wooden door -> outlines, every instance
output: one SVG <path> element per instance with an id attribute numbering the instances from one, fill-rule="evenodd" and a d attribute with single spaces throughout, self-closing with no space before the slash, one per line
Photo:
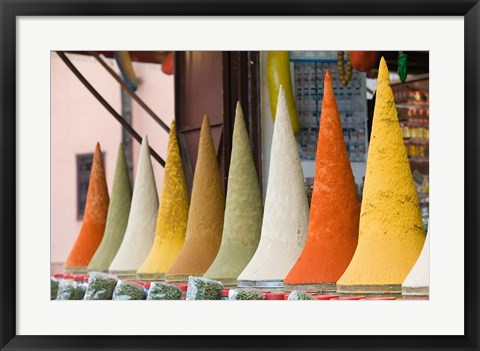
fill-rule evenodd
<path id="1" fill-rule="evenodd" d="M 232 141 L 233 126 L 237 99 L 240 100 L 244 111 L 256 166 L 261 185 L 261 144 L 260 95 L 259 52 L 188 51 L 175 53 L 175 115 L 180 146 L 189 193 L 191 189 L 197 156 L 200 130 L 204 114 L 208 115 L 223 181 L 224 189 L 226 193 Z"/>

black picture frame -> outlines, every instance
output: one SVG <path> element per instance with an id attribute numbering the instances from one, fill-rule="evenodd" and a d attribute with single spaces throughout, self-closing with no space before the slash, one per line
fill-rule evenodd
<path id="1" fill-rule="evenodd" d="M 479 274 L 478 207 L 479 131 L 478 119 L 479 115 L 480 7 L 478 0 L 457 1 L 453 0 L 385 1 L 323 0 L 257 0 L 246 1 L 198 0 L 146 0 L 132 1 L 110 0 L 99 1 L 37 0 L 0 1 L 1 50 L 0 61 L 0 104 L 1 108 L 0 129 L 0 189 L 1 195 L 0 228 L 0 279 L 1 283 L 0 310 L 0 346 L 2 350 L 32 350 L 43 349 L 88 350 L 195 349 L 221 349 L 225 348 L 246 349 L 330 349 L 341 350 L 354 349 L 407 350 L 420 349 L 479 350 L 479 295 L 478 282 Z M 363 16 L 384 15 L 407 16 L 464 16 L 465 40 L 465 302 L 465 336 L 460 336 L 37 336 L 17 335 L 16 328 L 16 169 L 16 16 L 142 16 L 146 15 L 254 15 L 320 15 Z"/>

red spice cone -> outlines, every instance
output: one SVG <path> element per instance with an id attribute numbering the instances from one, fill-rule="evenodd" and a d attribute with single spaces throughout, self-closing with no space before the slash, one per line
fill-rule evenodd
<path id="1" fill-rule="evenodd" d="M 75 243 L 68 257 L 64 267 L 66 271 L 81 272 L 85 272 L 90 261 L 97 249 L 103 237 L 105 228 L 109 202 L 109 197 L 102 157 L 99 143 L 97 143 L 94 154 L 91 171 L 82 226 Z"/>
<path id="2" fill-rule="evenodd" d="M 320 128 L 317 149 L 315 177 L 311 204 L 308 233 L 305 246 L 299 258 L 285 279 L 285 285 L 314 285 L 318 287 L 331 288 L 341 276 L 351 261 L 357 245 L 359 229 L 359 218 L 360 210 L 355 182 L 347 152 L 340 118 L 333 90 L 330 72 L 327 70 L 324 82 L 324 93 L 320 123 Z"/>

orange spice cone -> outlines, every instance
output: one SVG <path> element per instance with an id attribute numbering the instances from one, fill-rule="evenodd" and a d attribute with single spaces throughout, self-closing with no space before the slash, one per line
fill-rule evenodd
<path id="1" fill-rule="evenodd" d="M 360 207 L 358 201 L 357 191 L 344 139 L 340 117 L 333 90 L 330 71 L 327 70 L 324 83 L 324 92 L 318 141 L 314 184 L 310 210 L 310 216 L 308 234 L 305 246 L 300 257 L 285 279 L 286 289 L 335 289 L 335 284 L 347 268 L 356 249 L 358 238 Z"/>
<path id="2" fill-rule="evenodd" d="M 257 249 L 253 257 L 237 279 L 238 286 L 243 287 L 251 286 L 262 287 L 283 287 L 284 280 L 303 250 L 308 229 L 308 202 L 304 185 L 304 178 L 296 141 L 290 121 L 287 102 L 284 89 L 280 86 L 272 143 L 268 183 L 266 195 L 260 241 Z"/>
<path id="3" fill-rule="evenodd" d="M 260 239 L 263 210 L 261 191 L 254 163 L 243 113 L 240 102 L 237 102 L 236 113 L 233 135 L 231 159 L 230 164 L 222 240 L 221 246 L 215 260 L 203 277 L 221 281 L 225 285 L 236 285 L 238 277 L 254 255 Z"/>
<path id="4" fill-rule="evenodd" d="M 109 203 L 109 197 L 101 151 L 99 142 L 97 143 L 94 154 L 93 159 L 89 183 L 82 226 L 75 243 L 65 263 L 64 267 L 65 271 L 82 273 L 86 272 L 88 264 L 95 253 L 99 245 L 102 240 L 105 229 Z"/>
<path id="5" fill-rule="evenodd" d="M 369 149 L 360 221 L 358 246 L 350 264 L 342 276 L 337 282 L 337 291 L 343 293 L 400 293 L 403 282 L 415 263 L 421 252 L 425 238 L 418 200 L 399 124 L 387 66 L 383 57 L 380 63 L 371 139 Z"/>
<path id="6" fill-rule="evenodd" d="M 136 272 L 146 258 L 152 246 L 155 233 L 155 227 L 158 209 L 158 197 L 150 155 L 148 139 L 146 135 L 142 141 L 139 158 L 137 166 L 136 177 L 133 191 L 132 200 L 127 226 L 123 240 L 118 251 L 109 268 L 109 272 L 126 279 L 136 278 Z"/>
<path id="7" fill-rule="evenodd" d="M 155 237 L 153 245 L 147 258 L 137 272 L 138 279 L 154 280 L 163 279 L 165 273 L 172 265 L 178 256 L 184 244 L 188 217 L 189 202 L 186 184 L 178 142 L 176 134 L 175 122 L 172 122 L 171 126 L 165 170 L 160 203 L 157 219 Z"/>
<path id="8" fill-rule="evenodd" d="M 201 128 L 197 161 L 194 176 L 185 241 L 184 245 L 178 257 L 166 274 L 165 280 L 175 282 L 187 281 L 190 275 L 201 275 L 205 273 L 217 255 L 221 243 L 225 205 L 225 201 L 220 172 L 211 133 L 208 117 L 205 115 Z"/>

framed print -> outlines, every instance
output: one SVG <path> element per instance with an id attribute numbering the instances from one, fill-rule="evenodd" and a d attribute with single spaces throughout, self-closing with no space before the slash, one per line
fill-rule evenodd
<path id="1" fill-rule="evenodd" d="M 1 1 L 1 220 L 1 350 L 48 349 L 193 349 L 198 348 L 253 349 L 478 349 L 478 230 L 479 6 L 478 1 L 362 2 L 337 1 L 289 2 L 211 2 L 169 1 L 88 3 L 80 1 Z"/>

